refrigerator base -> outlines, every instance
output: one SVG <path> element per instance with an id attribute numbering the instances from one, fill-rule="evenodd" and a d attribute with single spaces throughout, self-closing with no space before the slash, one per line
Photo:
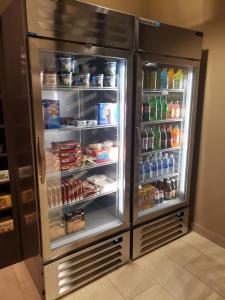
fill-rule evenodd
<path id="1" fill-rule="evenodd" d="M 83 286 L 128 262 L 130 254 L 130 232 L 125 232 L 125 233 L 118 235 L 104 241 L 91 246 L 67 256 L 45 266 L 44 267 L 45 300 L 51 300 L 56 299 L 62 296 Z"/>
<path id="2" fill-rule="evenodd" d="M 180 209 L 174 212 L 162 217 L 157 219 L 158 220 L 151 221 L 132 230 L 132 259 L 135 259 L 154 250 L 155 249 L 187 233 L 188 229 L 188 223 L 189 207 L 184 209 Z"/>

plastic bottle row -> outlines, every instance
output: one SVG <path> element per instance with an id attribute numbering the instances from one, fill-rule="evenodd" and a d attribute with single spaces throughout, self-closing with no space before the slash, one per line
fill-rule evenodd
<path id="1" fill-rule="evenodd" d="M 172 100 L 168 101 L 165 96 L 150 97 L 146 96 L 142 104 L 141 116 L 141 120 L 145 122 L 148 121 L 164 120 L 169 119 L 175 119 L 180 118 L 184 116 L 184 107 L 182 102 L 178 101 L 174 101 Z"/>
<path id="2" fill-rule="evenodd" d="M 164 124 L 163 126 L 154 127 L 149 129 L 146 128 L 142 133 L 141 139 L 142 143 L 142 152 L 147 152 L 164 149 L 171 148 L 177 148 L 181 145 L 182 139 L 182 132 L 178 125 L 177 125 L 173 127 L 171 125 L 167 126 L 167 128 Z"/>
<path id="3" fill-rule="evenodd" d="M 147 156 L 144 162 L 142 158 L 139 163 L 139 183 L 143 183 L 145 181 L 157 179 L 159 177 L 167 176 L 171 174 L 174 174 L 178 168 L 178 162 L 175 158 L 173 154 L 168 155 L 168 153 L 165 153 L 164 156 L 160 153 L 159 152 L 158 157 L 156 154 L 151 157 Z"/>

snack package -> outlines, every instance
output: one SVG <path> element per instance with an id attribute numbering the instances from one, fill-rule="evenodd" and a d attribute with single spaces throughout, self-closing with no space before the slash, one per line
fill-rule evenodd
<path id="1" fill-rule="evenodd" d="M 10 194 L 0 194 L 0 210 L 3 209 L 7 208 L 12 207 L 12 199 Z"/>
<path id="2" fill-rule="evenodd" d="M 0 221 L 0 233 L 2 233 L 14 230 L 14 226 L 13 219 L 10 217 L 3 217 L 5 218 L 1 218 Z"/>
<path id="3" fill-rule="evenodd" d="M 87 154 L 94 157 L 95 158 L 95 162 L 98 163 L 104 163 L 110 161 L 109 151 L 108 149 L 98 150 L 92 150 L 88 148 L 86 150 Z"/>
<path id="4" fill-rule="evenodd" d="M 60 119 L 59 104 L 59 100 L 55 100 L 43 99 L 42 101 L 42 105 L 43 115 L 44 125 L 46 129 L 60 128 Z"/>
<path id="5" fill-rule="evenodd" d="M 97 105 L 98 117 L 98 125 L 110 125 L 110 124 L 114 125 L 118 124 L 118 105 L 115 103 L 100 103 Z"/>
<path id="6" fill-rule="evenodd" d="M 7 170 L 1 170 L 0 173 L 0 182 L 5 182 L 9 181 L 9 171 Z"/>
<path id="7" fill-rule="evenodd" d="M 80 231 L 85 228 L 86 224 L 85 220 L 85 216 L 84 211 L 80 210 L 76 210 L 78 211 L 68 212 L 70 213 L 65 213 L 65 229 L 67 234 L 69 234 Z"/>

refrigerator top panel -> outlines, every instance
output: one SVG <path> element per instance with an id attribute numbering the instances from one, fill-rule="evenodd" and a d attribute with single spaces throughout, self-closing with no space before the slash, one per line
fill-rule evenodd
<path id="1" fill-rule="evenodd" d="M 45 0 L 26 0 L 27 24 L 27 28 L 29 33 L 35 36 L 38 36 L 57 39 L 67 41 L 71 41 L 88 44 L 124 49 L 134 49 L 134 26 L 135 20 L 134 16 L 100 7 L 76 1 L 66 0 L 57 1 Z"/>
<path id="2" fill-rule="evenodd" d="M 136 43 L 136 47 L 138 51 L 139 50 L 150 53 L 176 57 L 186 58 L 199 60 L 201 57 L 202 42 L 203 38 L 203 33 L 191 30 L 173 26 L 165 24 L 155 21 L 144 19 L 137 19 Z"/>

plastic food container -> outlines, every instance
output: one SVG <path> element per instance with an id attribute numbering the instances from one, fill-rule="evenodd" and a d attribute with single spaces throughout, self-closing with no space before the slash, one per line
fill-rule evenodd
<path id="1" fill-rule="evenodd" d="M 53 72 L 48 71 L 50 72 L 46 72 L 44 75 L 44 85 L 50 87 L 56 87 L 57 85 L 57 76 L 56 72 L 51 71 Z"/>
<path id="2" fill-rule="evenodd" d="M 99 87 L 103 87 L 103 81 L 104 75 L 102 74 L 98 74 L 100 75 L 93 75 L 92 78 L 92 86 Z"/>
<path id="3" fill-rule="evenodd" d="M 114 75 L 110 76 L 105 76 L 104 79 L 104 86 L 107 87 L 116 87 L 116 76 Z"/>
<path id="4" fill-rule="evenodd" d="M 88 74 L 80 74 L 79 77 L 79 84 L 80 86 L 89 87 L 90 75 L 90 73 L 86 73 Z"/>
<path id="5" fill-rule="evenodd" d="M 63 87 L 64 86 L 70 87 L 72 84 L 72 74 L 71 72 L 69 73 L 60 74 L 60 83 Z"/>
<path id="6" fill-rule="evenodd" d="M 58 70 L 60 72 L 71 72 L 72 70 L 72 57 L 59 57 L 58 60 L 58 67 L 59 65 Z"/>
<path id="7" fill-rule="evenodd" d="M 101 150 L 102 148 L 102 144 L 101 143 L 98 143 L 94 144 L 89 144 L 88 147 L 93 150 Z"/>
<path id="8" fill-rule="evenodd" d="M 105 75 L 116 75 L 116 70 L 117 62 L 105 62 L 105 67 L 104 71 Z"/>

